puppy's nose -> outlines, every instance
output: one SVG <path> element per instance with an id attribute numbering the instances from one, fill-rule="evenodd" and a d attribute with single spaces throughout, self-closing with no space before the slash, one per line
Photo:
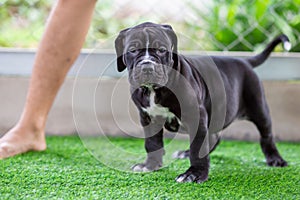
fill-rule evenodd
<path id="1" fill-rule="evenodd" d="M 144 63 L 142 68 L 142 72 L 145 74 L 152 74 L 154 70 L 154 68 L 153 64 L 149 62 L 150 63 Z"/>

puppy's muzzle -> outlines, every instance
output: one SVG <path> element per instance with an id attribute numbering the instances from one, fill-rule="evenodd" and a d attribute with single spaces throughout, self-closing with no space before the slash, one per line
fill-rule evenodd
<path id="1" fill-rule="evenodd" d="M 163 66 L 157 62 L 153 60 L 149 59 L 144 59 L 140 61 L 139 61 L 136 66 L 132 77 L 131 80 L 139 84 L 154 84 L 163 85 L 166 83 L 167 79 L 167 77 L 165 73 L 164 74 Z"/>
<path id="2" fill-rule="evenodd" d="M 155 65 L 157 65 L 154 61 L 150 60 L 146 59 L 148 60 L 143 60 L 139 63 L 138 64 L 138 68 L 140 68 L 141 76 L 155 76 Z"/>

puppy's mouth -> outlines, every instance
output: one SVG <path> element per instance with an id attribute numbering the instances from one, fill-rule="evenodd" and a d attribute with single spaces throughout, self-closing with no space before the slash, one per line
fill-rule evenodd
<path id="1" fill-rule="evenodd" d="M 139 86 L 142 88 L 146 88 L 157 89 L 163 87 L 163 85 L 160 85 L 156 83 L 144 83 Z"/>

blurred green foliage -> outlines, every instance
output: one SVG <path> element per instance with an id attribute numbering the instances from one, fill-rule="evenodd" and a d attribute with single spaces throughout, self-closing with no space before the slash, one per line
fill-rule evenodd
<path id="1" fill-rule="evenodd" d="M 185 25 L 190 28 L 190 32 L 191 36 L 199 41 L 203 44 L 205 49 L 218 50 L 243 51 L 260 50 L 264 47 L 266 42 L 268 42 L 277 35 L 283 33 L 289 37 L 293 45 L 292 51 L 300 52 L 300 43 L 299 39 L 300 35 L 300 0 L 216 0 L 212 0 L 206 11 L 204 11 L 194 5 L 194 3 L 190 3 L 189 5 L 193 13 L 202 24 L 186 21 Z M 206 32 L 200 36 L 202 31 Z"/>
<path id="2" fill-rule="evenodd" d="M 180 49 L 191 50 L 244 51 L 261 50 L 272 38 L 281 33 L 287 34 L 293 45 L 292 51 L 300 52 L 300 0 L 213 0 L 203 4 L 204 1 L 192 1 L 186 0 L 186 9 L 189 9 L 194 18 L 192 19 L 182 16 L 183 21 L 165 21 L 162 13 L 158 15 L 153 12 L 153 16 L 146 16 L 133 12 L 127 7 L 117 10 L 114 0 L 102 0 L 97 3 L 92 24 L 85 45 L 86 48 L 93 48 L 102 42 L 106 41 L 110 38 L 114 38 L 120 30 L 144 21 L 150 21 L 168 23 L 172 25 L 177 33 L 182 33 L 188 36 L 191 40 L 180 41 Z M 5 47 L 37 47 L 38 43 L 43 32 L 47 17 L 52 7 L 53 1 L 49 0 L 8 0 L 0 6 L 0 46 Z M 276 49 L 281 51 L 281 46 Z"/>
<path id="3" fill-rule="evenodd" d="M 39 39 L 40 38 L 44 28 L 44 25 L 51 9 L 52 4 L 51 0 L 9 0 L 4 2 L 1 6 L 1 2 L 0 4 L 0 46 L 5 47 L 36 47 Z"/>

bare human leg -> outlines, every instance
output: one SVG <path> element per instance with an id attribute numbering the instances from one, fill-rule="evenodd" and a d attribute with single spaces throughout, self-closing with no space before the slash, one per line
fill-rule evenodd
<path id="1" fill-rule="evenodd" d="M 83 44 L 90 24 L 96 1 L 97 0 L 59 0 L 51 12 L 46 28 L 36 55 L 32 75 L 25 105 L 23 112 L 17 124 L 0 139 L 0 159 L 9 157 L 30 151 L 41 151 L 46 149 L 45 134 L 44 130 L 48 114 L 58 91 L 64 80 L 68 71 L 77 57 Z"/>

